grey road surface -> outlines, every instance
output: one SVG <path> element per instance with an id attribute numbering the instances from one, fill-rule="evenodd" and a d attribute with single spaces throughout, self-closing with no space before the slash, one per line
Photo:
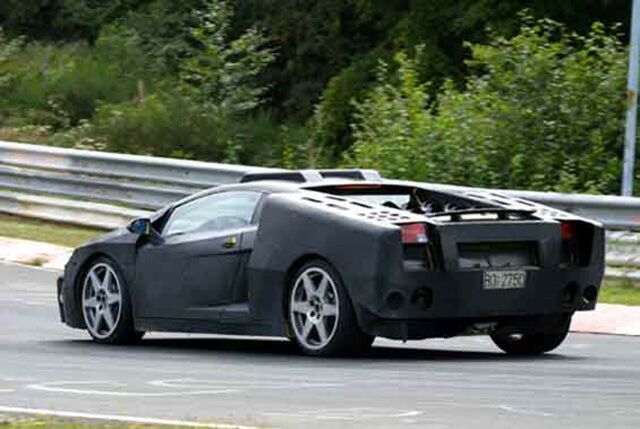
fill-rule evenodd
<path id="1" fill-rule="evenodd" d="M 317 359 L 298 356 L 288 342 L 222 337 L 151 334 L 140 346 L 126 347 L 101 346 L 91 343 L 85 333 L 68 329 L 58 322 L 54 292 L 55 272 L 0 263 L 0 407 L 22 407 L 65 411 L 240 424 L 259 427 L 324 428 L 334 427 L 481 428 L 640 428 L 640 339 L 608 336 L 573 335 L 556 353 L 540 358 L 511 358 L 500 353 L 486 338 L 481 337 L 401 343 L 378 340 L 370 354 L 356 359 Z"/>

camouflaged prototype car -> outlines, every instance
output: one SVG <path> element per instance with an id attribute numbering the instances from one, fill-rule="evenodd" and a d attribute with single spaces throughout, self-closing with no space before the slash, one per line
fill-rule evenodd
<path id="1" fill-rule="evenodd" d="M 218 186 L 175 203 L 148 218 L 138 219 L 126 227 L 76 249 L 57 285 L 62 321 L 75 328 L 85 329 L 100 343 L 124 343 L 136 341 L 147 331 L 195 332 L 289 337 L 307 354 L 322 355 L 360 350 L 370 345 L 376 336 L 403 340 L 485 333 L 506 353 L 537 354 L 555 349 L 566 337 L 573 312 L 595 308 L 604 267 L 604 231 L 599 223 L 536 204 L 489 191 L 381 179 L 376 172 L 363 169 L 247 174 L 240 184 Z"/>

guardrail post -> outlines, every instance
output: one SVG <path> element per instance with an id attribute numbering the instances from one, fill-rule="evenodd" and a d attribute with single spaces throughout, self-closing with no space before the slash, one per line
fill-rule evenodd
<path id="1" fill-rule="evenodd" d="M 628 78 L 627 103 L 627 114 L 625 136 L 625 144 L 622 183 L 622 196 L 633 196 L 633 187 L 635 167 L 636 124 L 637 118 L 638 63 L 640 58 L 640 0 L 633 0 L 632 12 L 629 65 Z"/>

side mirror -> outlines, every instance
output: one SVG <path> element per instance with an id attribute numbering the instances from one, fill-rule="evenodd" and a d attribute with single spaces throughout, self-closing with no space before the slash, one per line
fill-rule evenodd
<path id="1" fill-rule="evenodd" d="M 139 218 L 134 220 L 128 225 L 127 229 L 131 232 L 138 235 L 143 236 L 150 236 L 152 232 L 151 221 L 147 218 Z"/>

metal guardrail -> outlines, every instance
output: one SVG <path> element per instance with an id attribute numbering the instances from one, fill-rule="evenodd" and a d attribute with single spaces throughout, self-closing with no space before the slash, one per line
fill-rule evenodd
<path id="1" fill-rule="evenodd" d="M 600 195 L 572 194 L 563 194 L 550 192 L 518 191 L 505 190 L 506 194 L 529 200 L 582 216 L 600 221 L 607 229 L 620 230 L 640 230 L 640 198 Z"/>
<path id="2" fill-rule="evenodd" d="M 268 168 L 240 166 L 156 157 L 121 154 L 33 145 L 0 141 L 0 187 L 12 191 L 42 194 L 154 210 L 200 190 L 223 183 L 235 183 L 247 172 L 274 171 Z"/>
<path id="3" fill-rule="evenodd" d="M 149 210 L 155 210 L 197 191 L 220 184 L 237 182 L 245 173 L 275 171 L 267 168 L 212 163 L 146 156 L 121 154 L 52 147 L 0 141 L 0 212 L 109 229 L 124 225 L 129 219 L 147 214 Z M 609 230 L 640 230 L 640 198 L 505 190 L 495 190 L 501 193 L 529 200 L 600 221 Z M 640 280 L 640 235 L 616 232 L 608 232 L 607 247 L 608 273 Z M 442 188 L 460 188 L 453 186 L 438 185 Z"/>
<path id="4" fill-rule="evenodd" d="M 67 174 L 115 178 L 141 182 L 166 183 L 177 186 L 201 188 L 217 184 L 237 182 L 246 172 L 273 171 L 274 169 L 233 165 L 167 158 L 113 153 L 63 148 L 0 141 L 0 164 L 31 169 L 55 171 Z"/>
<path id="5" fill-rule="evenodd" d="M 11 167 L 0 166 L 0 187 L 22 192 L 35 193 L 45 192 L 50 195 L 60 196 L 153 210 L 160 208 L 194 192 L 194 189 L 170 187 L 159 184 L 151 184 L 147 185 L 111 179 L 72 175 L 63 173 L 44 171 L 37 171 Z"/>
<path id="6" fill-rule="evenodd" d="M 0 190 L 0 212 L 21 216 L 85 226 L 107 229 L 115 229 L 125 224 L 134 218 L 148 216 L 149 212 L 102 204 L 93 203 L 13 193 Z"/>
<path id="7" fill-rule="evenodd" d="M 640 233 L 617 231 L 608 231 L 606 239 L 606 256 L 607 268 L 606 273 L 609 277 L 618 278 L 626 278 L 640 282 Z"/>

